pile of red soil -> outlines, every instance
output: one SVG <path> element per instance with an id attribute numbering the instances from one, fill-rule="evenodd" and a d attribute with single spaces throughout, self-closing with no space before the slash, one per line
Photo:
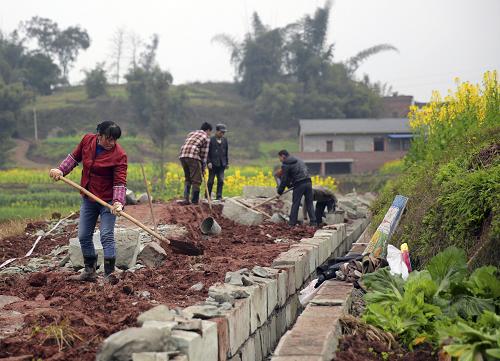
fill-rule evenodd
<path id="1" fill-rule="evenodd" d="M 233 271 L 246 267 L 251 268 L 256 265 L 269 266 L 277 255 L 289 248 L 290 243 L 274 243 L 278 237 L 293 242 L 314 235 L 315 229 L 306 226 L 290 228 L 286 225 L 267 224 L 251 227 L 238 225 L 221 217 L 221 207 L 216 207 L 211 213 L 207 206 L 180 206 L 174 203 L 164 204 L 155 204 L 155 215 L 160 224 L 177 224 L 185 226 L 188 230 L 187 241 L 202 243 L 205 254 L 196 257 L 174 254 L 170 249 L 166 249 L 168 257 L 162 267 L 151 269 L 145 268 L 130 272 L 118 273 L 119 283 L 115 285 L 106 285 L 71 282 L 66 279 L 71 274 L 56 268 L 28 275 L 1 277 L 0 282 L 0 294 L 20 297 L 24 301 L 5 306 L 4 310 L 14 310 L 25 314 L 25 324 L 16 334 L 0 341 L 0 358 L 24 355 L 45 360 L 93 360 L 102 340 L 113 333 L 136 324 L 136 317 L 142 312 L 160 303 L 175 307 L 184 307 L 205 299 L 208 293 L 208 287 L 218 281 L 223 282 L 226 271 Z M 71 346 L 66 346 L 60 351 L 55 339 L 47 338 L 45 332 L 35 332 L 47 326 L 60 323 L 65 320 L 71 328 L 67 332 L 76 334 Z M 199 230 L 200 220 L 211 214 L 222 227 L 222 233 L 214 237 L 203 236 Z M 24 246 L 16 248 L 16 244 L 32 243 L 32 239 L 19 238 L 0 241 L 0 249 L 11 246 L 9 257 L 25 255 Z M 60 244 L 66 244 L 76 230 L 70 229 L 67 233 L 52 240 L 43 240 L 37 252 L 43 251 L 49 254 L 48 243 L 52 248 Z M 141 221 L 149 218 L 149 208 L 145 206 L 129 206 L 125 211 Z M 205 285 L 201 291 L 194 291 L 189 288 L 200 281 Z"/>

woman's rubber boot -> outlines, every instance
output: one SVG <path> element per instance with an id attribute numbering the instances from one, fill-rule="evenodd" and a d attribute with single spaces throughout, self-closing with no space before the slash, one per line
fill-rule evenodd
<path id="1" fill-rule="evenodd" d="M 199 201 L 199 197 L 200 191 L 198 190 L 194 190 L 193 193 L 191 201 L 191 203 L 197 205 Z"/>
<path id="2" fill-rule="evenodd" d="M 75 276 L 71 276 L 69 279 L 71 280 L 89 282 L 95 282 L 97 277 L 96 273 L 97 265 L 97 254 L 96 256 L 90 257 L 84 257 L 84 271 L 79 275 Z"/>
<path id="3" fill-rule="evenodd" d="M 115 265 L 116 259 L 114 258 L 105 258 L 104 261 L 104 278 L 105 282 L 113 285 L 118 283 L 118 279 L 117 278 L 113 273 L 115 270 Z"/>
<path id="4" fill-rule="evenodd" d="M 189 205 L 190 203 L 189 197 L 190 195 L 191 186 L 189 185 L 185 185 L 184 192 L 184 200 L 180 203 L 183 205 Z"/>

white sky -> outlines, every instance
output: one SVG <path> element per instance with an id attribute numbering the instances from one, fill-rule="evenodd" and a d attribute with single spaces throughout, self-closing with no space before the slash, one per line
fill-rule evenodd
<path id="1" fill-rule="evenodd" d="M 372 57 L 357 72 L 358 77 L 367 73 L 373 81 L 389 82 L 398 93 L 413 95 L 420 101 L 427 101 L 433 89 L 446 93 L 447 89 L 454 88 L 454 77 L 479 83 L 485 70 L 500 70 L 500 0 L 335 0 L 331 14 L 328 40 L 335 43 L 335 60 L 343 60 L 363 49 L 379 43 L 389 43 L 399 48 L 400 53 L 388 52 Z M 81 54 L 70 75 L 71 82 L 79 82 L 83 76 L 82 69 L 92 68 L 96 62 L 109 61 L 110 39 L 117 28 L 124 27 L 139 34 L 146 40 L 155 32 L 160 36 L 158 60 L 162 67 L 172 72 L 176 84 L 197 81 L 233 80 L 233 68 L 229 62 L 229 54 L 224 48 L 210 41 L 214 35 L 224 32 L 241 39 L 249 28 L 253 11 L 257 11 L 264 23 L 273 26 L 282 26 L 298 19 L 307 13 L 312 14 L 317 6 L 323 6 L 324 1 L 316 0 L 141 0 L 93 0 L 79 1 L 57 0 L 0 0 L 0 30 L 11 31 L 22 21 L 36 15 L 50 18 L 63 27 L 79 24 L 88 31 L 92 41 L 91 47 Z"/>

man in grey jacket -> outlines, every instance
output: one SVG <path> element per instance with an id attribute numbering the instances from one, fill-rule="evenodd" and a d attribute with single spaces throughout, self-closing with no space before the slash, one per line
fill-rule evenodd
<path id="1" fill-rule="evenodd" d="M 286 187 L 293 187 L 292 204 L 289 220 L 289 225 L 294 226 L 297 224 L 298 213 L 303 195 L 305 199 L 305 204 L 311 225 L 315 226 L 317 225 L 313 202 L 313 192 L 311 179 L 306 165 L 302 160 L 290 155 L 287 150 L 282 150 L 278 153 L 279 158 L 282 163 L 282 172 L 280 185 L 278 187 L 277 192 L 281 195 L 284 191 Z"/>

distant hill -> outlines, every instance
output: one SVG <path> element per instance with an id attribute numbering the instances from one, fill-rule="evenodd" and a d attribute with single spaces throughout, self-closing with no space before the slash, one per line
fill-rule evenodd
<path id="1" fill-rule="evenodd" d="M 41 142 L 37 145 L 32 145 L 28 153 L 29 158 L 40 161 L 54 161 L 71 147 L 76 136 L 95 131 L 95 125 L 104 120 L 112 120 L 121 125 L 129 144 L 133 144 L 132 159 L 137 160 L 155 158 L 155 149 L 147 137 L 147 132 L 139 127 L 135 121 L 135 115 L 128 100 L 125 85 L 111 85 L 108 89 L 108 94 L 94 99 L 87 99 L 84 87 L 78 86 L 61 89 L 49 96 L 38 97 L 35 104 L 25 108 L 17 129 L 18 137 L 28 140 L 34 140 L 34 109 L 36 109 L 38 128 L 38 135 Z M 260 126 L 256 127 L 253 120 L 253 103 L 239 95 L 234 83 L 194 83 L 177 86 L 184 88 L 189 97 L 187 114 L 176 134 L 171 137 L 171 144 L 166 151 L 169 160 L 175 160 L 180 145 L 188 131 L 198 128 L 204 120 L 214 124 L 223 123 L 228 126 L 227 136 L 230 141 L 232 158 L 244 161 L 273 159 L 277 150 L 286 147 L 293 151 L 297 150 L 296 126 L 280 131 L 271 131 Z"/>

